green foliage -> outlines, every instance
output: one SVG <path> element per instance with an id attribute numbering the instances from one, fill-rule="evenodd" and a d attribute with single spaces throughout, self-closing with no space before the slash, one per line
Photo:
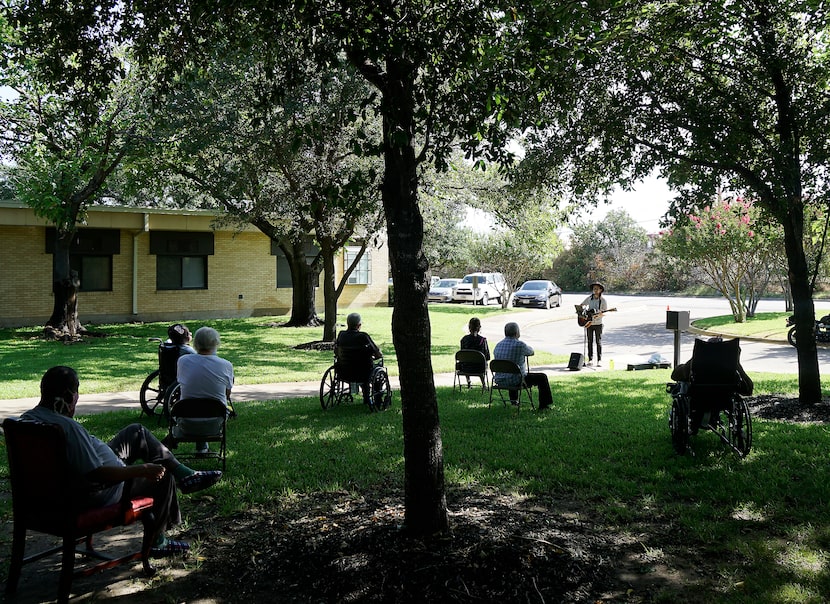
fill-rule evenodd
<path id="1" fill-rule="evenodd" d="M 558 284 L 568 290 L 584 290 L 592 280 L 600 280 L 610 289 L 620 291 L 645 290 L 646 273 L 644 269 L 649 250 L 646 230 L 637 224 L 625 210 L 612 210 L 600 221 L 574 224 L 569 249 L 555 260 L 553 273 Z"/>

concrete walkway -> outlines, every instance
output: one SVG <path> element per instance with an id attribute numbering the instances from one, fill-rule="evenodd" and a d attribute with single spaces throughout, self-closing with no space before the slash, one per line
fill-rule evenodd
<path id="1" fill-rule="evenodd" d="M 294 382 L 270 384 L 238 385 L 234 387 L 232 398 L 235 403 L 254 401 L 276 400 L 288 398 L 319 397 L 320 380 L 314 382 Z M 76 415 L 83 415 L 120 410 L 133 410 L 140 414 L 139 391 L 89 394 L 80 394 Z M 16 417 L 38 404 L 39 398 L 22 398 L 14 399 L 0 400 L 0 418 Z M 435 386 L 451 386 L 453 382 L 453 373 L 435 374 Z M 392 389 L 399 390 L 399 382 L 397 376 L 389 376 Z"/>

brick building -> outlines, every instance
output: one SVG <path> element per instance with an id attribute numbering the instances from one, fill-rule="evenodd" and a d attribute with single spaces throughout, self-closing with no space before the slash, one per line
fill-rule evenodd
<path id="1" fill-rule="evenodd" d="M 291 308 L 290 272 L 282 252 L 263 234 L 252 227 L 243 230 L 214 224 L 214 216 L 208 212 L 98 206 L 90 208 L 73 246 L 72 265 L 82 277 L 79 310 L 82 322 L 167 321 L 285 314 Z M 0 327 L 44 324 L 52 312 L 52 253 L 53 229 L 27 207 L 15 202 L 0 202 L 0 280 L 4 292 L 0 299 Z M 339 307 L 387 305 L 388 257 L 386 247 L 368 249 L 340 297 Z M 353 249 L 348 247 L 334 260 L 338 280 Z M 323 309 L 322 289 L 316 299 L 318 313 Z"/>

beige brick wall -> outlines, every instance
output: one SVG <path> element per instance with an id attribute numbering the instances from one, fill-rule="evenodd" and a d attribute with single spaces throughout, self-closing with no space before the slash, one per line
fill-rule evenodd
<path id="1" fill-rule="evenodd" d="M 45 233 L 43 227 L 29 226 L 8 226 L 0 225 L 0 281 L 3 285 L 3 292 L 0 296 L 0 325 L 29 324 L 44 323 L 51 315 L 53 300 L 51 292 L 52 256 L 45 252 Z"/>
<path id="2" fill-rule="evenodd" d="M 129 320 L 153 321 L 255 316 L 287 313 L 291 305 L 291 289 L 276 287 L 276 258 L 270 254 L 270 240 L 260 232 L 252 229 L 242 231 L 220 230 L 214 232 L 214 255 L 208 257 L 208 289 L 202 290 L 156 291 L 156 256 L 149 253 L 150 234 L 144 228 L 154 230 L 210 231 L 213 217 L 204 215 L 107 210 L 90 211 L 85 228 L 121 228 L 121 253 L 113 256 L 113 292 L 81 292 L 79 299 L 79 310 L 82 322 L 115 322 Z M 0 299 L 0 326 L 37 325 L 47 321 L 52 309 L 51 278 L 52 255 L 45 252 L 45 223 L 26 209 L 4 207 L 0 204 L 0 276 L 6 292 Z M 372 251 L 372 283 L 368 285 L 346 285 L 338 307 L 387 305 L 387 254 L 384 246 Z M 338 280 L 343 270 L 343 259 L 341 255 L 335 261 Z M 133 257 L 137 259 L 136 297 L 133 288 Z M 323 311 L 322 289 L 318 289 L 316 302 L 319 313 Z"/>

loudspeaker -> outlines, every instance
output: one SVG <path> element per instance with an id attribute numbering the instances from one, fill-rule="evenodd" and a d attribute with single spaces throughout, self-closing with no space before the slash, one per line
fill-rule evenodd
<path id="1" fill-rule="evenodd" d="M 583 354 L 573 352 L 575 353 L 571 353 L 568 365 L 568 369 L 572 371 L 577 371 L 581 369 L 583 365 Z"/>

